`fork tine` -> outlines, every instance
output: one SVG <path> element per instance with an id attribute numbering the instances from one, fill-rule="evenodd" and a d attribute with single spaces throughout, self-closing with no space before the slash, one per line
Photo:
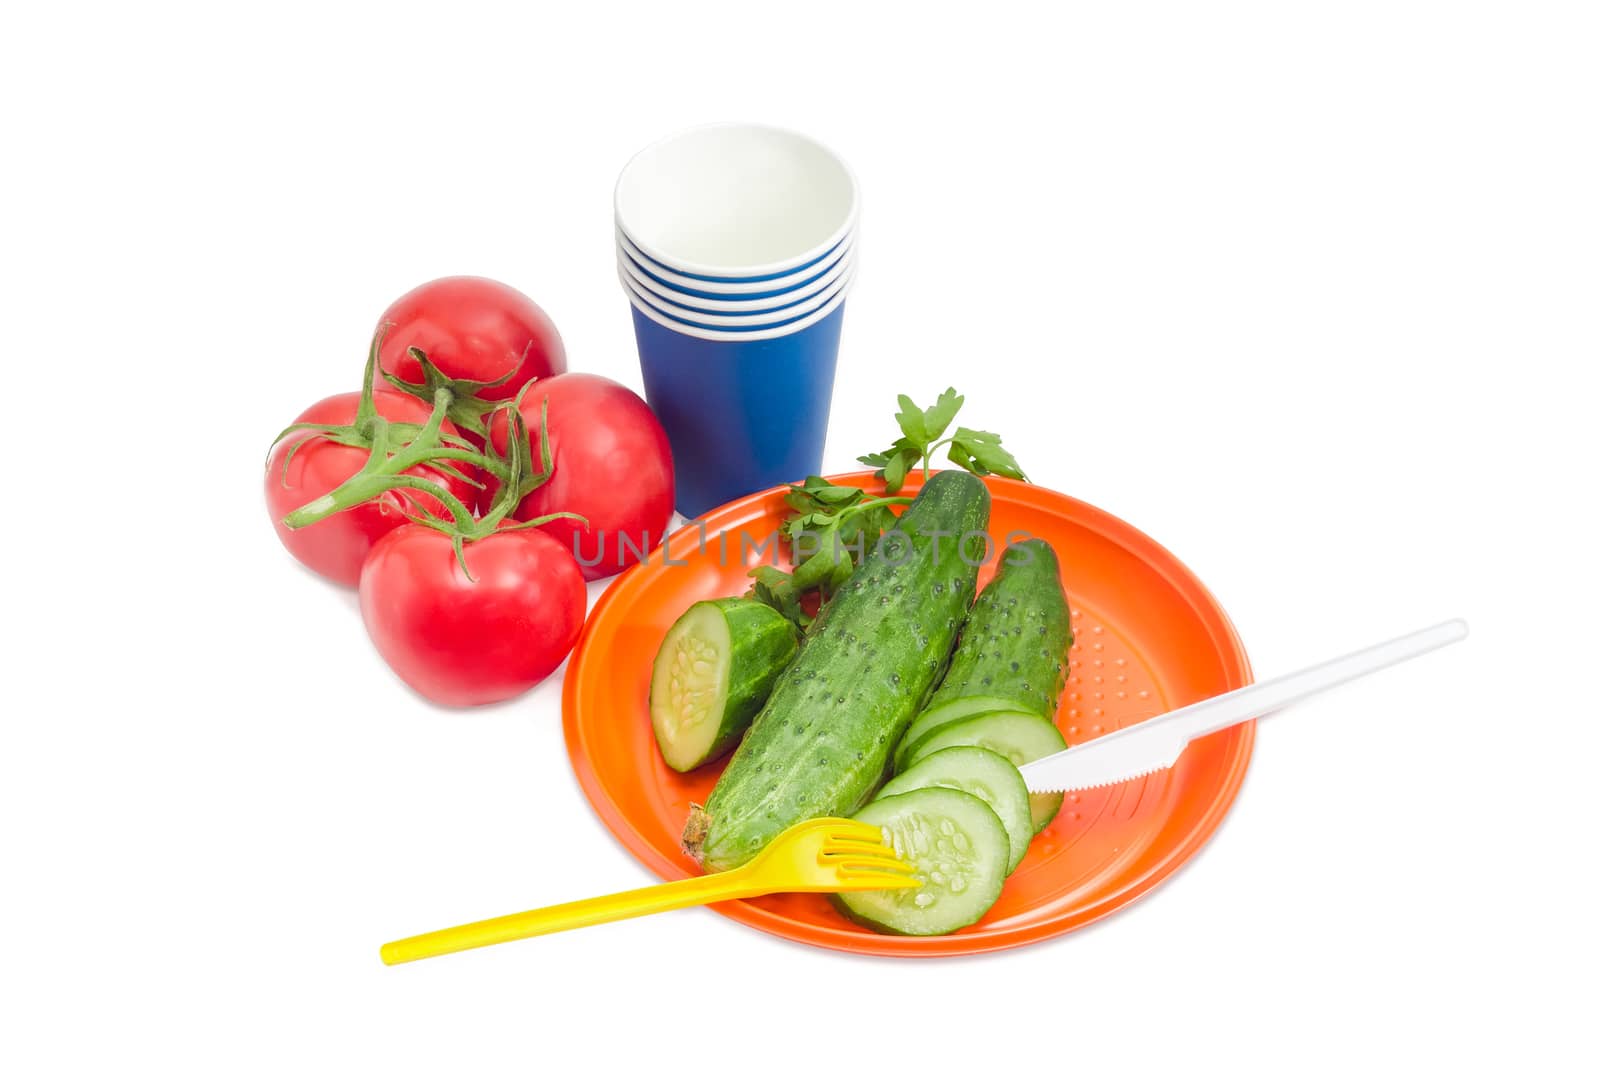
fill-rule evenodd
<path id="1" fill-rule="evenodd" d="M 881 842 L 882 834 L 881 828 L 849 820 L 844 820 L 839 827 L 827 827 L 829 837 L 845 841 L 858 842 Z"/>
<path id="2" fill-rule="evenodd" d="M 877 843 L 831 839 L 823 843 L 822 856 L 831 858 L 837 855 L 857 855 L 890 858 L 897 858 L 897 854 L 893 847 Z"/>
<path id="3" fill-rule="evenodd" d="M 910 875 L 898 874 L 877 869 L 853 866 L 839 869 L 839 882 L 858 889 L 911 889 L 921 887 L 922 881 Z"/>
<path id="4" fill-rule="evenodd" d="M 825 817 L 808 821 L 790 828 L 797 831 L 820 832 L 830 835 L 848 832 L 860 826 L 856 822 L 842 817 Z"/>
<path id="5" fill-rule="evenodd" d="M 910 875 L 916 872 L 916 867 L 895 859 L 861 856 L 834 859 L 836 870 L 846 873 L 864 871 L 887 872 Z"/>

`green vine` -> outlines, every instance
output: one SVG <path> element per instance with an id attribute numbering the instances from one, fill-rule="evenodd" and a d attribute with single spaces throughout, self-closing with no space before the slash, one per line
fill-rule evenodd
<path id="1" fill-rule="evenodd" d="M 393 422 L 377 412 L 373 391 L 384 328 L 371 341 L 355 418 L 351 424 L 295 423 L 281 431 L 272 445 L 300 432 L 304 434 L 284 455 L 284 481 L 290 461 L 305 443 L 317 437 L 370 451 L 362 467 L 338 486 L 285 515 L 283 525 L 298 530 L 367 502 L 388 501 L 407 519 L 450 536 L 463 571 L 471 578 L 463 545 L 501 531 L 518 531 L 561 519 L 588 520 L 574 513 L 554 513 L 516 524 L 504 523 L 527 495 L 549 480 L 555 468 L 549 438 L 548 399 L 541 406 L 538 469 L 531 470 L 532 445 L 520 404 L 534 382 L 528 382 L 511 401 L 489 401 L 476 395 L 484 387 L 506 380 L 510 373 L 489 383 L 447 378 L 419 348 L 409 352 L 423 367 L 424 382 L 411 384 L 384 373 L 384 377 L 399 389 L 432 405 L 428 419 L 421 424 Z M 449 488 L 436 480 L 406 473 L 422 465 L 481 489 L 486 484 L 466 472 L 465 465 L 476 468 L 499 483 L 495 503 L 477 518 Z M 422 509 L 413 509 L 394 498 L 399 491 L 419 492 L 437 501 L 449 520 Z M 506 414 L 506 452 L 499 454 L 489 439 L 494 415 Z M 484 449 L 443 430 L 446 421 L 484 440 Z"/>

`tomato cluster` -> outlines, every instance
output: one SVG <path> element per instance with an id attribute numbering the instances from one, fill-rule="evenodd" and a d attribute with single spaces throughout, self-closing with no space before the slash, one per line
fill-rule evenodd
<path id="1" fill-rule="evenodd" d="M 272 446 L 265 474 L 266 504 L 281 541 L 302 564 L 339 584 L 358 588 L 364 624 L 385 661 L 411 687 L 432 701 L 460 707 L 511 699 L 549 676 L 575 644 L 586 613 L 585 581 L 618 573 L 660 542 L 672 511 L 673 470 L 665 434 L 647 405 L 626 387 L 597 375 L 566 372 L 565 350 L 554 324 L 530 298 L 501 283 L 477 277 L 452 277 L 427 283 L 400 297 L 379 319 L 362 391 L 326 397 L 302 413 Z"/>

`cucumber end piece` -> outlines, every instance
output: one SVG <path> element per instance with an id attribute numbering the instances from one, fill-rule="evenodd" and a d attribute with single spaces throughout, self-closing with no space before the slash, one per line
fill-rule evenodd
<path id="1" fill-rule="evenodd" d="M 681 836 L 681 844 L 685 853 L 699 864 L 703 862 L 705 841 L 710 831 L 711 817 L 704 807 L 697 803 L 691 803 L 690 813 Z"/>
<path id="2" fill-rule="evenodd" d="M 716 607 L 704 602 L 690 607 L 667 633 L 653 663 L 650 699 L 650 717 L 658 746 L 667 765 L 680 772 L 691 770 L 721 755 L 730 744 L 717 744 L 727 701 L 730 643 L 727 621 Z"/>

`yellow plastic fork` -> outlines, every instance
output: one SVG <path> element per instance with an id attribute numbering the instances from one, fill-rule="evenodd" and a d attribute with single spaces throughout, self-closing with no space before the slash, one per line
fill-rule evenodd
<path id="1" fill-rule="evenodd" d="M 426 933 L 385 944 L 379 952 L 385 964 L 393 965 L 530 937 L 685 907 L 779 892 L 827 892 L 906 889 L 922 886 L 911 866 L 898 859 L 894 850 L 883 843 L 880 828 L 850 819 L 824 818 L 800 823 L 783 832 L 750 861 L 734 870 L 528 911 Z"/>

